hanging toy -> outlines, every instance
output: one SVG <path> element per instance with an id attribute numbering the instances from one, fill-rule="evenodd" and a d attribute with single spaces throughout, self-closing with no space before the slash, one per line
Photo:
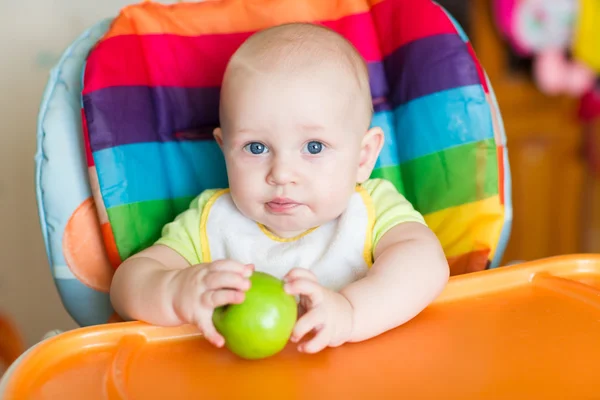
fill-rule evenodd
<path id="1" fill-rule="evenodd" d="M 575 28 L 573 48 L 573 55 L 593 69 L 596 74 L 600 76 L 600 1 L 596 0 L 579 0 L 580 8 L 579 16 Z"/>
<path id="2" fill-rule="evenodd" d="M 542 92 L 550 95 L 565 94 L 578 97 L 592 89 L 597 74 L 587 64 L 578 59 L 568 57 L 571 47 L 578 18 L 580 5 L 578 0 L 495 0 L 494 5 L 495 17 L 501 33 L 505 36 L 517 54 L 526 57 L 533 57 L 533 72 L 536 83 Z"/>
<path id="3" fill-rule="evenodd" d="M 580 0 L 580 11 L 578 20 L 575 29 L 573 44 L 573 56 L 584 62 L 593 69 L 597 76 L 600 76 L 600 0 Z M 589 91 L 582 96 L 579 111 L 579 119 L 585 123 L 589 123 L 600 119 L 600 79 L 597 79 L 595 86 Z M 600 177 L 600 161 L 597 161 L 597 170 Z M 600 143 L 600 138 L 596 137 L 596 143 Z M 595 159 L 600 160 L 600 156 L 596 155 Z"/>

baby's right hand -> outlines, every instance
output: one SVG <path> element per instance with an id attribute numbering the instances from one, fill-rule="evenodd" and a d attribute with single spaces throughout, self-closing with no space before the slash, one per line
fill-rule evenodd
<path id="1" fill-rule="evenodd" d="M 223 347 L 225 339 L 217 332 L 213 324 L 212 319 L 214 309 L 227 304 L 238 304 L 243 302 L 245 298 L 245 293 L 250 287 L 250 277 L 254 269 L 254 265 L 247 265 L 231 260 L 221 260 L 208 264 L 202 264 L 186 268 L 179 271 L 172 281 L 173 299 L 173 307 L 175 312 L 184 323 L 197 325 L 207 340 L 218 347 Z"/>

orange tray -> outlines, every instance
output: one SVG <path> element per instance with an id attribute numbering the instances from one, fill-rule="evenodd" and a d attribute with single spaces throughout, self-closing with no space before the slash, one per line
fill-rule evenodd
<path id="1" fill-rule="evenodd" d="M 600 255 L 560 257 L 453 278 L 440 298 L 415 319 L 403 326 L 369 341 L 326 350 L 316 355 L 301 355 L 291 346 L 275 357 L 260 361 L 242 361 L 227 351 L 214 348 L 203 340 L 192 327 L 160 328 L 138 323 L 124 323 L 75 330 L 45 341 L 24 357 L 9 378 L 3 399 L 239 399 L 243 398 L 278 399 L 399 398 L 414 399 L 588 399 L 600 397 L 599 364 L 600 356 Z"/>

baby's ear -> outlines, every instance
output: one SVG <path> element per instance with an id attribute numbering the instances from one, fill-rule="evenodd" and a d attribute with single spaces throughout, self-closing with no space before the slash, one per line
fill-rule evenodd
<path id="1" fill-rule="evenodd" d="M 222 129 L 219 127 L 218 127 L 213 130 L 213 135 L 216 141 L 221 148 L 223 147 Z"/>
<path id="2" fill-rule="evenodd" d="M 385 139 L 383 130 L 379 127 L 370 128 L 362 139 L 357 176 L 357 182 L 361 183 L 367 180 L 371 175 L 384 143 Z"/>

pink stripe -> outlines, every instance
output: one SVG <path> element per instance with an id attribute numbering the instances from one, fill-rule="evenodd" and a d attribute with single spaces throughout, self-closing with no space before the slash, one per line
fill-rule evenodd
<path id="1" fill-rule="evenodd" d="M 89 135 L 88 127 L 84 109 L 82 108 L 80 113 L 82 120 L 82 124 L 84 143 L 85 152 L 87 165 L 88 168 L 94 166 L 94 162 L 90 146 Z"/>
<path id="2" fill-rule="evenodd" d="M 467 43 L 467 47 L 475 65 L 481 83 L 485 92 L 485 93 L 489 93 L 489 90 L 485 73 L 481 65 L 471 44 L 472 43 Z"/>
<path id="3" fill-rule="evenodd" d="M 218 35 L 206 35 L 194 37 L 186 37 L 174 35 L 130 35 L 113 37 L 99 43 L 88 59 L 85 73 L 83 95 L 105 87 L 120 86 L 137 86 L 216 87 L 220 85 L 226 64 L 233 53 L 252 32 Z M 363 13 L 342 18 L 338 20 L 323 22 L 322 24 L 344 35 L 358 50 L 367 61 L 380 61 L 382 57 L 379 47 L 377 36 L 370 13 Z"/>
<path id="4" fill-rule="evenodd" d="M 371 10 L 372 17 L 378 33 L 382 53 L 388 55 L 405 44 L 425 37 L 442 34 L 457 34 L 456 30 L 451 21 L 440 7 L 435 4 L 430 0 L 387 0 L 375 5 Z"/>

